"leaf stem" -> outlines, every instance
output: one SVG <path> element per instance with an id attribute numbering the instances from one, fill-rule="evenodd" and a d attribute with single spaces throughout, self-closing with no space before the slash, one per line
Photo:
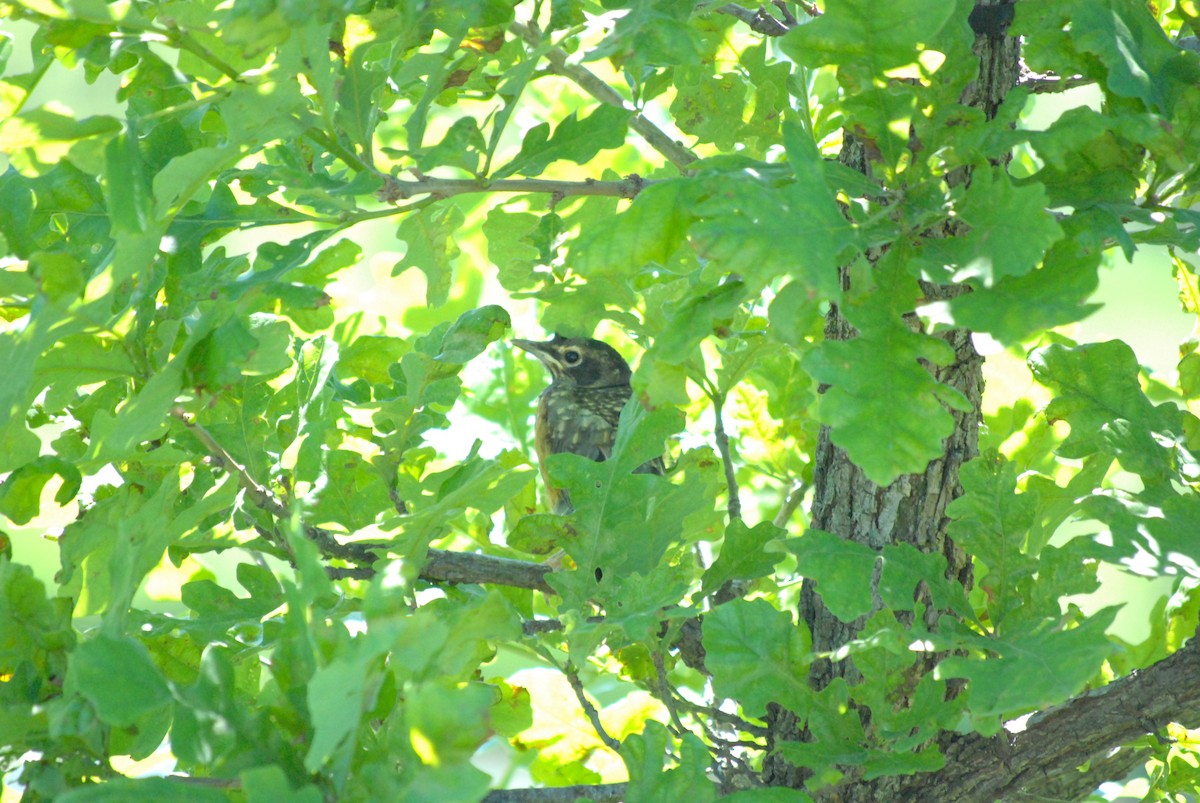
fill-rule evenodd
<path id="1" fill-rule="evenodd" d="M 575 694 L 578 701 L 597 734 L 604 744 L 614 751 L 620 753 L 620 742 L 607 733 L 600 719 L 596 709 L 587 698 L 577 671 L 574 665 L 569 661 L 561 668 Z"/>
<path id="2" fill-rule="evenodd" d="M 601 102 L 623 109 L 629 109 L 625 99 L 603 80 L 580 65 L 569 63 L 567 53 L 559 47 L 548 49 L 546 56 L 553 72 L 574 82 L 590 95 Z M 692 151 L 673 139 L 665 132 L 639 112 L 630 119 L 629 125 L 650 145 L 676 167 L 682 171 L 698 158 Z M 512 22 L 508 28 L 535 47 L 541 46 L 541 37 L 535 29 L 518 22 Z"/>
<path id="3" fill-rule="evenodd" d="M 734 467 L 732 448 L 723 422 L 723 407 L 726 400 L 726 393 L 718 391 L 715 387 L 707 390 L 713 405 L 714 417 L 714 436 L 723 465 L 728 492 L 727 510 L 730 521 L 742 519 L 742 509 L 738 484 Z"/>

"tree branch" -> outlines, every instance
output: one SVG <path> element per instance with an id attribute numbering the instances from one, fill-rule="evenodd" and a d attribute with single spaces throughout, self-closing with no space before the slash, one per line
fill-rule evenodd
<path id="1" fill-rule="evenodd" d="M 1095 80 L 1079 75 L 1065 77 L 1052 74 L 1024 73 L 1018 81 L 1017 86 L 1033 94 L 1057 93 L 1084 86 L 1095 84 Z"/>
<path id="2" fill-rule="evenodd" d="M 620 743 L 615 738 L 608 734 L 600 720 L 598 712 L 587 698 L 577 671 L 574 666 L 568 661 L 562 669 L 584 712 L 595 731 L 604 744 L 614 751 L 620 753 Z"/>
<path id="3" fill-rule="evenodd" d="M 729 3 L 716 8 L 715 12 L 732 16 L 745 23 L 754 31 L 763 35 L 777 37 L 788 33 L 797 21 L 784 9 L 787 16 L 784 20 L 777 19 L 769 14 L 763 6 L 753 10 L 734 3 Z M 786 18 L 791 17 L 790 22 Z"/>
<path id="4" fill-rule="evenodd" d="M 492 584 L 537 590 L 549 594 L 558 593 L 546 583 L 545 578 L 552 570 L 549 565 L 490 555 L 443 550 L 430 548 L 426 562 L 420 572 L 420 578 L 431 582 Z"/>
<path id="5" fill-rule="evenodd" d="M 611 196 L 632 199 L 647 186 L 657 182 L 632 174 L 620 180 L 601 181 L 590 179 L 579 181 L 532 179 L 503 179 L 491 181 L 484 179 L 450 179 L 422 176 L 415 180 L 401 180 L 389 176 L 385 178 L 383 187 L 376 196 L 383 202 L 392 203 L 417 196 L 426 195 L 442 198 L 471 193 L 547 193 L 557 197 L 578 196 Z"/>
<path id="6" fill-rule="evenodd" d="M 418 577 L 429 582 L 493 584 L 537 590 L 551 594 L 556 592 L 545 582 L 545 576 L 553 569 L 545 564 L 481 554 L 457 552 L 430 548 Z M 182 422 L 204 447 L 214 461 L 224 469 L 234 475 L 252 503 L 277 519 L 286 519 L 291 515 L 287 505 L 269 489 L 252 477 L 246 467 L 240 463 L 201 425 L 191 420 L 183 408 L 176 406 L 171 411 L 171 416 Z M 314 526 L 305 526 L 305 534 L 326 556 L 358 564 L 354 567 L 330 567 L 327 571 L 334 578 L 370 579 L 376 573 L 371 565 L 380 559 L 375 549 L 385 548 L 387 544 L 369 544 L 361 542 L 340 543 L 332 532 Z"/>
<path id="7" fill-rule="evenodd" d="M 785 528 L 790 520 L 792 515 L 802 502 L 807 489 L 806 483 L 802 480 L 793 480 L 782 504 L 773 521 L 776 527 Z"/>
<path id="8" fill-rule="evenodd" d="M 1194 725 L 1200 721 L 1200 652 L 1200 637 L 1194 636 L 1183 648 L 1157 663 L 1031 717 L 1023 731 L 991 737 L 971 735 L 955 739 L 945 748 L 946 766 L 938 772 L 907 777 L 891 787 L 892 799 L 921 800 L 936 803 L 967 803 L 971 801 L 1005 799 L 1075 799 L 1088 793 L 1104 780 L 1120 777 L 1146 758 L 1143 750 L 1114 750 L 1147 734 L 1159 733 L 1171 721 Z M 851 790 L 832 786 L 817 799 L 845 801 L 872 800 L 874 782 L 862 782 Z M 1080 766 L 1104 767 L 1104 774 L 1078 771 Z"/>
<path id="9" fill-rule="evenodd" d="M 628 110 L 625 99 L 601 79 L 580 65 L 570 63 L 566 51 L 552 46 L 545 54 L 553 72 L 572 81 L 593 97 L 605 104 Z M 650 145 L 676 167 L 682 170 L 697 159 L 695 154 L 667 134 L 640 113 L 635 113 L 628 124 Z M 508 28 L 535 48 L 542 44 L 539 32 L 519 22 L 512 22 Z"/>
<path id="10" fill-rule="evenodd" d="M 490 792 L 482 799 L 482 803 L 573 803 L 580 799 L 592 801 L 596 803 L 611 803 L 626 799 L 628 783 L 613 783 L 611 784 L 582 785 L 546 788 L 532 788 L 508 790 L 497 790 Z"/>

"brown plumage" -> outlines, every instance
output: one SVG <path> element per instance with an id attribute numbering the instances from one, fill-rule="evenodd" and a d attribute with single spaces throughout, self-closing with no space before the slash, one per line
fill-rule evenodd
<path id="1" fill-rule="evenodd" d="M 629 366 L 617 351 L 607 344 L 593 339 L 556 337 L 549 341 L 512 340 L 513 344 L 537 357 L 550 372 L 553 381 L 540 396 L 535 421 L 535 447 L 553 511 L 560 515 L 574 510 L 567 492 L 550 486 L 544 463 L 549 455 L 566 452 L 580 455 L 599 462 L 608 459 L 611 454 L 621 410 L 632 394 Z M 637 469 L 638 473 L 663 474 L 662 458 L 656 458 Z"/>

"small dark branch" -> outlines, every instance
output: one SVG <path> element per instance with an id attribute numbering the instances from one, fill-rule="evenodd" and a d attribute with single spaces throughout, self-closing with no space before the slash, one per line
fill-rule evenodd
<path id="1" fill-rule="evenodd" d="M 213 459 L 223 468 L 236 476 L 240 485 L 254 504 L 277 518 L 288 518 L 289 512 L 285 505 L 266 487 L 257 482 L 243 465 L 234 459 L 204 427 L 192 421 L 181 407 L 172 407 L 171 415 L 183 423 L 205 448 Z"/>
<path id="2" fill-rule="evenodd" d="M 730 521 L 740 520 L 742 516 L 739 489 L 735 473 L 732 451 L 728 436 L 725 430 L 723 418 L 723 406 L 726 398 L 723 393 L 712 392 L 709 397 L 713 404 L 715 424 L 715 437 L 719 453 L 723 463 L 728 492 L 727 510 Z"/>
<path id="3" fill-rule="evenodd" d="M 779 13 L 781 19 L 789 28 L 794 27 L 798 24 L 798 20 L 789 9 L 785 0 L 772 0 L 772 3 Z M 810 16 L 817 16 L 820 12 L 813 6 L 799 3 Z"/>
<path id="4" fill-rule="evenodd" d="M 388 489 L 388 493 L 394 509 L 400 515 L 408 515 L 409 512 L 407 504 L 399 495 L 398 491 L 394 486 L 390 485 Z"/>
<path id="5" fill-rule="evenodd" d="M 603 103 L 623 109 L 628 109 L 625 99 L 605 82 L 579 64 L 570 63 L 568 54 L 560 48 L 550 48 L 545 56 L 553 72 L 574 82 L 592 96 Z M 696 155 L 639 113 L 632 117 L 629 124 L 648 143 L 676 167 L 682 170 L 697 159 Z M 541 37 L 535 29 L 518 22 L 512 22 L 508 28 L 534 47 L 541 46 Z"/>
<path id="6" fill-rule="evenodd" d="M 422 579 L 432 582 L 461 583 L 485 583 L 537 590 L 549 594 L 557 593 L 544 581 L 551 568 L 544 564 L 480 554 L 430 549 L 428 553 L 427 560 L 419 575 Z"/>
<path id="7" fill-rule="evenodd" d="M 545 633 L 558 632 L 565 630 L 564 624 L 558 619 L 542 619 L 540 620 L 527 620 L 522 623 L 522 633 L 526 636 L 537 636 Z"/>
<path id="8" fill-rule="evenodd" d="M 676 704 L 676 697 L 673 692 L 666 673 L 662 651 L 657 649 L 653 652 L 652 657 L 656 672 L 658 691 L 659 698 L 667 709 L 671 720 L 676 729 L 677 734 L 682 736 L 686 731 L 679 716 Z"/>
<path id="9" fill-rule="evenodd" d="M 1018 81 L 1017 86 L 1033 94 L 1057 93 L 1084 86 L 1095 84 L 1095 80 L 1079 75 L 1065 77 L 1049 74 L 1026 73 Z"/>
<path id="10" fill-rule="evenodd" d="M 241 779 L 233 778 L 217 778 L 190 776 L 184 775 L 173 774 L 165 776 L 168 780 L 184 784 L 200 787 L 215 789 L 241 789 Z"/>
<path id="11" fill-rule="evenodd" d="M 680 658 L 686 666 L 707 675 L 711 674 L 705 665 L 706 651 L 703 645 L 703 639 L 702 622 L 700 618 L 686 620 L 682 623 L 678 639 L 671 647 L 679 650 Z"/>
<path id="12" fill-rule="evenodd" d="M 791 22 L 782 21 L 770 15 L 765 8 L 760 6 L 756 11 L 734 3 L 729 3 L 716 8 L 717 12 L 733 16 L 746 24 L 754 31 L 763 35 L 776 37 L 785 35 L 795 23 L 795 18 L 791 16 Z"/>
<path id="13" fill-rule="evenodd" d="M 569 661 L 563 668 L 564 673 L 589 721 L 604 744 L 614 751 L 620 753 L 620 743 L 614 738 L 608 734 L 600 720 L 598 712 L 587 698 L 577 671 Z"/>
<path id="14" fill-rule="evenodd" d="M 577 800 L 587 800 L 596 803 L 612 803 L 626 799 L 628 783 L 612 783 L 614 784 L 582 785 L 547 788 L 533 788 L 491 791 L 482 799 L 482 803 L 573 803 Z"/>
<path id="15" fill-rule="evenodd" d="M 565 626 L 561 620 L 557 619 L 539 619 L 524 621 L 522 627 L 523 635 L 528 636 L 533 636 L 545 633 L 565 631 Z M 591 616 L 586 619 L 587 624 L 600 624 L 605 622 L 606 617 L 602 616 Z"/>
<path id="16" fill-rule="evenodd" d="M 773 521 L 775 527 L 785 528 L 792 515 L 802 502 L 807 489 L 806 483 L 797 479 L 792 484 L 778 513 Z"/>
<path id="17" fill-rule="evenodd" d="M 753 724 L 734 714 L 730 714 L 715 707 L 698 705 L 689 701 L 685 698 L 679 697 L 676 704 L 694 714 L 707 718 L 738 731 L 745 732 L 761 738 L 767 738 L 770 734 L 766 727 Z"/>
<path id="18" fill-rule="evenodd" d="M 795 0 L 796 4 L 810 17 L 815 18 L 821 16 L 823 12 L 813 3 L 802 0 Z M 792 16 L 790 21 L 794 24 L 798 22 Z M 781 0 L 776 0 L 777 4 L 782 5 Z"/>
<path id="19" fill-rule="evenodd" d="M 334 580 L 343 579 L 370 580 L 376 573 L 374 569 L 370 567 L 326 567 L 325 571 L 328 577 Z"/>
<path id="20" fill-rule="evenodd" d="M 433 583 L 499 585 L 536 590 L 549 594 L 556 593 L 544 580 L 552 569 L 544 564 L 475 553 L 468 553 L 430 548 L 427 552 L 426 562 L 419 573 L 419 579 Z M 361 565 L 351 568 L 332 567 L 326 570 L 335 579 L 346 577 L 357 579 L 370 579 L 376 572 L 370 565 L 380 558 L 371 550 L 382 549 L 387 545 L 347 543 L 338 542 L 329 531 L 309 526 L 305 532 L 325 555 Z M 557 628 L 547 625 L 544 630 L 562 629 L 560 623 Z"/>
<path id="21" fill-rule="evenodd" d="M 382 202 L 393 203 L 419 196 L 429 196 L 441 198 L 474 193 L 545 193 L 557 198 L 572 196 L 607 196 L 633 199 L 647 186 L 656 181 L 645 179 L 634 173 L 620 180 L 601 181 L 597 180 L 569 181 L 538 179 L 503 179 L 492 181 L 484 179 L 448 179 L 423 176 L 415 180 L 403 180 L 389 176 L 384 179 L 384 185 L 375 196 Z"/>

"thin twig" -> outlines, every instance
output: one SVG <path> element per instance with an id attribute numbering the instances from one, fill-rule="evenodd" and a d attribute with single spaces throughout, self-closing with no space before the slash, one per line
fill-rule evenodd
<path id="1" fill-rule="evenodd" d="M 608 734 L 600 720 L 598 712 L 587 698 L 577 671 L 573 664 L 568 661 L 562 669 L 582 708 L 597 734 L 606 746 L 619 754 L 620 748 L 620 742 Z"/>
<path id="2" fill-rule="evenodd" d="M 220 462 L 224 468 L 236 476 L 240 485 L 245 491 L 255 505 L 277 518 L 289 518 L 289 512 L 285 505 L 267 488 L 255 480 L 249 473 L 245 466 L 240 463 L 201 425 L 190 419 L 183 408 L 176 406 L 171 409 L 171 415 L 183 423 L 201 443 L 213 458 Z"/>
<path id="3" fill-rule="evenodd" d="M 529 788 L 492 791 L 482 798 L 482 803 L 574 803 L 578 800 L 587 800 L 596 803 L 612 803 L 626 799 L 628 792 L 628 783 L 605 784 L 542 788 Z"/>
<path id="4" fill-rule="evenodd" d="M 332 580 L 343 579 L 370 580 L 376 574 L 375 570 L 369 567 L 325 567 L 326 575 Z"/>
<path id="5" fill-rule="evenodd" d="M 408 515 L 409 512 L 406 501 L 401 498 L 394 484 L 389 484 L 388 491 L 389 498 L 393 505 L 394 510 L 401 516 Z"/>
<path id="6" fill-rule="evenodd" d="M 772 16 L 761 5 L 756 11 L 734 3 L 729 3 L 714 9 L 719 13 L 730 15 L 745 23 L 755 32 L 774 37 L 782 36 L 791 30 L 791 25 Z"/>
<path id="7" fill-rule="evenodd" d="M 531 193 L 548 194 L 560 198 L 570 196 L 605 196 L 631 199 L 637 196 L 644 188 L 661 180 L 645 179 L 635 173 L 618 180 L 602 180 L 586 179 L 581 181 L 554 180 L 529 178 L 492 180 L 482 179 L 453 179 L 422 176 L 415 180 L 402 180 L 387 176 L 377 196 L 381 201 L 390 203 L 422 195 L 427 195 L 442 198 L 471 193 Z"/>
<path id="8" fill-rule="evenodd" d="M 580 65 L 570 63 L 568 54 L 560 48 L 552 47 L 546 53 L 546 57 L 554 73 L 571 80 L 592 96 L 603 103 L 623 109 L 628 109 L 625 99 L 601 79 Z M 630 119 L 629 126 L 639 134 L 656 150 L 676 167 L 683 170 L 698 157 L 641 114 L 637 113 Z M 542 45 L 539 33 L 531 27 L 514 21 L 508 28 L 534 47 Z"/>
<path id="9" fill-rule="evenodd" d="M 773 521 L 775 527 L 785 528 L 792 515 L 802 502 L 807 489 L 806 484 L 801 480 L 794 480 L 791 485 L 785 497 L 784 502 Z"/>
<path id="10" fill-rule="evenodd" d="M 680 737 L 687 731 L 680 718 L 675 704 L 675 698 L 666 674 L 663 656 L 660 649 L 655 649 L 652 654 L 652 658 L 656 672 L 659 697 L 668 711 L 670 717 Z"/>
<path id="11" fill-rule="evenodd" d="M 732 451 L 729 439 L 724 427 L 723 416 L 723 407 L 727 396 L 713 388 L 708 395 L 713 404 L 715 423 L 715 440 L 723 463 L 728 492 L 727 510 L 730 521 L 740 520 L 742 516 L 739 489 L 735 473 Z"/>
<path id="12" fill-rule="evenodd" d="M 241 789 L 242 781 L 238 778 L 220 778 L 193 776 L 178 774 L 170 774 L 164 777 L 170 781 L 193 786 L 214 789 L 225 789 L 234 790 Z"/>
<path id="13" fill-rule="evenodd" d="M 1065 77 L 1049 74 L 1041 74 L 1031 73 L 1021 76 L 1016 86 L 1033 94 L 1057 93 L 1084 86 L 1095 84 L 1096 80 L 1080 75 Z"/>
<path id="14" fill-rule="evenodd" d="M 694 714 L 700 715 L 743 732 L 749 733 L 759 737 L 766 738 L 770 735 L 769 729 L 763 726 L 755 725 L 740 717 L 712 706 L 705 706 L 695 703 L 680 695 L 676 695 L 677 704 Z"/>

